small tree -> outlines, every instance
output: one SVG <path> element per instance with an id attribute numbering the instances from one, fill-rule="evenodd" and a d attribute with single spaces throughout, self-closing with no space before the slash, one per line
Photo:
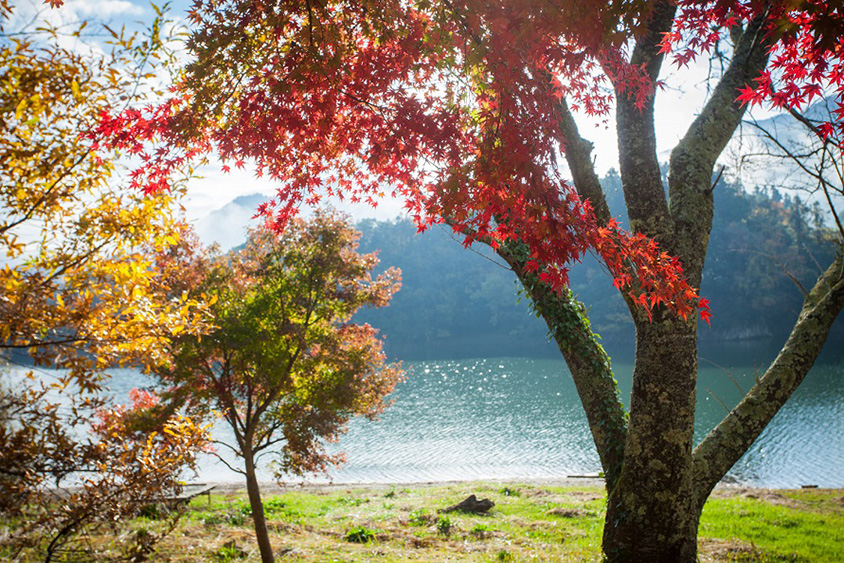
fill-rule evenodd
<path id="1" fill-rule="evenodd" d="M 67 409 L 38 389 L 27 388 L 17 393 L 4 389 L 0 399 L 0 434 L 4 448 L 2 455 L 0 511 L 6 528 L 0 542 L 0 558 L 13 561 L 94 560 L 102 549 L 86 543 L 86 535 L 105 534 L 122 557 L 134 561 L 143 560 L 153 552 L 155 545 L 175 528 L 182 512 L 171 505 L 172 496 L 181 490 L 179 479 L 185 469 L 194 469 L 197 454 L 207 443 L 207 432 L 188 417 L 172 414 L 159 421 L 155 430 L 138 430 L 136 422 L 156 399 L 143 392 L 133 391 L 133 408 L 119 407 L 92 412 L 84 407 L 85 402 L 97 403 L 100 396 L 86 396 Z M 159 517 L 154 524 L 126 533 L 126 520 L 148 505 L 160 507 Z M 72 423 L 90 430 L 90 436 L 79 436 L 79 427 L 73 428 Z M 51 476 L 55 481 L 42 483 L 55 489 L 36 486 Z"/>
<path id="2" fill-rule="evenodd" d="M 222 444 L 243 459 L 243 468 L 228 467 L 245 477 L 256 532 L 263 562 L 273 561 L 256 472 L 257 457 L 277 445 L 277 476 L 323 471 L 342 460 L 341 455 L 329 455 L 322 443 L 337 439 L 351 415 L 374 417 L 385 407 L 384 398 L 403 374 L 397 364 L 387 364 L 374 328 L 349 322 L 353 314 L 363 306 L 385 306 L 399 286 L 397 270 L 391 269 L 373 281 L 369 272 L 378 263 L 375 254 L 360 255 L 356 251 L 358 233 L 338 217 L 320 213 L 310 222 L 294 222 L 280 237 L 263 230 L 253 231 L 244 250 L 213 260 L 193 260 L 194 266 L 205 272 L 196 291 L 210 296 L 216 330 L 206 336 L 187 335 L 176 341 L 171 368 L 157 372 L 162 382 L 170 387 L 169 395 L 195 412 L 207 415 L 216 409 L 233 433 L 233 441 Z"/>

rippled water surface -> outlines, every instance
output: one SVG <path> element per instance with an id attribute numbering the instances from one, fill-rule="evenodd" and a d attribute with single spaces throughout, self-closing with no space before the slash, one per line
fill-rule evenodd
<path id="1" fill-rule="evenodd" d="M 335 482 L 410 482 L 475 479 L 554 477 L 598 473 L 599 464 L 581 406 L 565 364 L 561 360 L 505 358 L 404 363 L 409 375 L 392 396 L 394 401 L 377 422 L 354 420 L 347 434 L 332 449 L 346 452 L 348 463 L 331 474 Z M 809 484 L 844 488 L 844 360 L 818 364 L 764 433 L 727 476 L 730 480 L 759 486 L 792 487 Z M 734 406 L 753 382 L 760 369 L 722 360 L 717 366 L 702 359 L 699 377 L 696 440 L 700 440 Z M 202 461 L 200 480 L 239 481 L 241 477 L 210 457 Z M 110 382 L 115 395 L 124 398 L 131 387 L 145 385 L 144 377 L 123 369 Z M 628 399 L 632 369 L 631 363 L 614 362 L 623 399 Z M 214 433 L 224 438 L 226 429 L 217 427 Z"/>
<path id="2" fill-rule="evenodd" d="M 348 453 L 349 465 L 335 473 L 337 479 L 351 480 L 403 481 L 554 476 L 595 471 L 598 458 L 588 439 L 588 429 L 571 382 L 561 371 L 563 364 L 554 361 L 510 358 L 430 362 L 409 365 L 408 378 L 395 393 L 395 402 L 382 416 L 379 423 L 356 421 L 340 445 Z"/>
<path id="3" fill-rule="evenodd" d="M 598 472 L 600 468 L 584 415 L 566 367 L 563 361 L 507 358 L 418 363 L 409 365 L 409 376 L 395 394 L 395 403 L 377 423 L 356 420 L 338 446 L 347 453 L 349 464 L 333 473 L 336 481 L 414 481 L 491 478 L 557 477 Z M 806 484 L 844 487 L 844 364 L 818 365 L 752 448 L 735 466 L 727 478 L 743 483 L 765 486 L 791 487 Z M 700 440 L 736 404 L 751 385 L 758 370 L 752 367 L 725 368 L 702 365 L 699 376 L 696 439 Z M 615 364 L 623 399 L 628 400 L 632 364 Z"/>

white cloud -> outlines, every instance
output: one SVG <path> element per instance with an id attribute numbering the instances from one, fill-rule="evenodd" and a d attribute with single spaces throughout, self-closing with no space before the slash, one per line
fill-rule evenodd
<path id="1" fill-rule="evenodd" d="M 257 227 L 261 220 L 253 218 L 261 201 L 256 197 L 248 197 L 259 194 L 268 199 L 276 194 L 277 184 L 264 178 L 257 178 L 249 168 L 233 169 L 229 172 L 223 172 L 219 163 L 213 163 L 203 167 L 197 172 L 204 177 L 191 180 L 188 184 L 186 197 L 183 202 L 187 219 L 194 225 L 201 240 L 206 244 L 218 243 L 224 251 L 240 244 L 245 240 L 247 227 Z M 333 197 L 326 197 L 319 203 L 323 207 L 327 206 L 347 214 L 355 221 L 370 218 L 381 220 L 393 219 L 403 214 L 403 201 L 392 197 L 385 197 L 379 200 L 377 208 L 365 203 L 352 203 L 347 200 L 342 201 Z M 313 209 L 303 204 L 299 211 L 305 217 L 312 215 Z"/>
<path id="2" fill-rule="evenodd" d="M 65 4 L 57 8 L 52 8 L 42 0 L 22 0 L 14 4 L 11 16 L 3 26 L 7 33 L 25 34 L 34 41 L 56 42 L 62 48 L 84 54 L 102 55 L 109 50 L 101 42 L 106 38 L 100 24 L 105 24 L 117 29 L 125 25 L 128 30 L 137 29 L 141 21 L 147 17 L 147 10 L 142 2 L 133 3 L 127 0 L 66 0 Z M 43 28 L 51 28 L 58 33 L 54 38 L 43 32 Z M 78 34 L 83 23 L 87 24 L 84 29 Z"/>
<path id="3" fill-rule="evenodd" d="M 143 15 L 145 11 L 141 6 L 125 0 L 72 0 L 65 6 L 83 18 L 88 17 L 94 17 L 98 19 L 105 19 L 120 16 L 136 16 Z"/>

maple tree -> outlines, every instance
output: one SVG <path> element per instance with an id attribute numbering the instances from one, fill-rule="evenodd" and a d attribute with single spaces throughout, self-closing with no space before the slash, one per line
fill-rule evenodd
<path id="1" fill-rule="evenodd" d="M 293 221 L 281 236 L 262 229 L 251 233 L 245 248 L 225 256 L 205 257 L 195 242 L 183 245 L 178 253 L 191 259 L 176 261 L 190 266 L 177 274 L 180 279 L 197 281 L 191 291 L 210 297 L 215 330 L 200 336 L 186 334 L 177 338 L 172 345 L 172 361 L 168 367 L 154 371 L 166 389 L 162 394 L 173 407 L 180 405 L 195 416 L 208 416 L 217 411 L 233 435 L 219 444 L 244 461 L 240 468 L 221 458 L 225 465 L 244 476 L 262 561 L 274 560 L 266 525 L 257 474 L 257 457 L 269 453 L 274 459 L 278 478 L 322 471 L 342 461 L 342 454 L 330 455 L 325 449 L 325 441 L 337 441 L 350 417 L 360 415 L 374 418 L 385 406 L 384 398 L 403 375 L 399 365 L 386 363 L 376 331 L 369 325 L 349 322 L 359 308 L 385 306 L 399 286 L 399 272 L 391 268 L 373 280 L 370 272 L 378 262 L 375 255 L 356 253 L 358 233 L 340 218 L 321 211 L 309 222 Z"/>
<path id="2" fill-rule="evenodd" d="M 178 190 L 148 197 L 122 189 L 116 151 L 96 150 L 83 135 L 94 128 L 102 111 L 132 103 L 149 91 L 139 83 L 168 59 L 155 26 L 150 36 L 113 34 L 111 52 L 99 55 L 66 49 L 56 30 L 46 28 L 34 33 L 3 33 L 0 48 L 0 247 L 0 357 L 4 363 L 0 388 L 0 512 L 9 526 L 0 541 L 0 558 L 55 558 L 86 551 L 82 533 L 104 528 L 115 530 L 120 518 L 134 515 L 141 506 L 167 498 L 179 490 L 178 475 L 194 465 L 196 453 L 206 439 L 205 430 L 177 413 L 169 413 L 153 431 L 136 432 L 129 423 L 144 401 L 129 409 L 112 410 L 105 369 L 117 366 L 151 366 L 166 360 L 162 348 L 175 333 L 201 331 L 205 326 L 204 304 L 172 294 L 155 267 L 155 255 L 179 241 Z M 152 530 L 125 542 L 121 549 L 135 558 L 148 553 L 161 535 Z M 12 7 L 3 4 L 3 19 Z M 23 362 L 15 370 L 4 366 Z M 175 511 L 166 521 L 175 524 Z"/>
<path id="3" fill-rule="evenodd" d="M 711 490 L 754 440 L 808 372 L 844 302 L 841 255 L 817 280 L 780 355 L 742 402 L 695 448 L 693 438 L 697 327 L 695 309 L 708 321 L 707 302 L 698 296 L 713 213 L 714 165 L 751 104 L 797 107 L 819 95 L 840 96 L 844 89 L 842 15 L 833 3 L 816 0 L 666 0 L 622 2 L 464 1 L 419 2 L 363 1 L 284 2 L 197 0 L 192 7 L 191 61 L 170 100 L 148 111 L 105 115 L 97 133 L 101 141 L 147 157 L 135 180 L 150 189 L 166 189 L 171 168 L 212 150 L 238 168 L 248 161 L 282 185 L 275 200 L 260 210 L 281 230 L 301 203 L 315 203 L 325 192 L 375 204 L 384 191 L 404 199 L 420 230 L 435 222 L 447 222 L 470 243 L 488 243 L 510 264 L 546 322 L 572 372 L 607 479 L 608 505 L 603 547 L 609 561 L 695 561 L 698 516 Z M 565 286 L 567 266 L 589 250 L 599 255 L 627 302 L 637 329 L 637 353 L 629 411 L 620 402 L 608 358 L 589 328 L 584 309 Z M 654 121 L 664 60 L 684 65 L 720 45 L 730 62 L 713 81 L 708 100 L 670 156 L 667 195 L 661 180 Z M 591 157 L 592 146 L 579 132 L 574 113 L 600 120 L 615 111 L 621 177 L 632 233 L 624 233 L 609 214 Z M 839 102 L 832 119 L 815 128 L 825 141 L 841 142 L 843 109 Z"/>

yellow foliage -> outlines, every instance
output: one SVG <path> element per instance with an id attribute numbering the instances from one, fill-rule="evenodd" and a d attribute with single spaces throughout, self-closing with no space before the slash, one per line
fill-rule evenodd
<path id="1" fill-rule="evenodd" d="M 0 270 L 0 326 L 1 348 L 30 344 L 37 361 L 60 364 L 79 376 L 113 365 L 139 364 L 152 365 L 167 361 L 163 351 L 171 335 L 202 329 L 204 304 L 194 301 L 175 303 L 168 298 L 168 288 L 154 270 L 154 255 L 178 243 L 180 235 L 179 190 L 149 198 L 129 191 L 116 154 L 105 151 L 84 135 L 98 123 L 101 112 L 141 102 L 144 89 L 135 87 L 142 67 L 145 74 L 169 59 L 160 53 L 162 42 L 157 36 L 141 40 L 119 33 L 112 37 L 113 51 L 105 56 L 85 55 L 62 48 L 56 39 L 36 45 L 11 35 L 0 48 L 0 168 L 0 248 L 8 264 Z"/>

